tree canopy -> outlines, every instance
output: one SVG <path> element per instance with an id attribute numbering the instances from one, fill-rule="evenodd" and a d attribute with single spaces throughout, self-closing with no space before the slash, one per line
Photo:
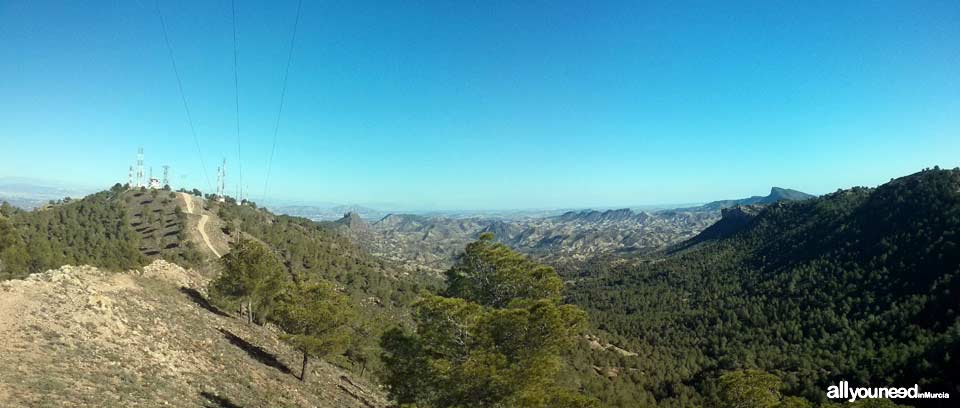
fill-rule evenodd
<path id="1" fill-rule="evenodd" d="M 744 370 L 726 373 L 719 378 L 720 388 L 720 398 L 725 408 L 772 408 L 780 402 L 781 396 L 779 389 L 782 385 L 780 379 L 774 375 L 756 370 Z"/>
<path id="2" fill-rule="evenodd" d="M 415 306 L 416 331 L 408 334 L 399 329 L 388 331 L 382 338 L 385 368 L 384 380 L 393 399 L 399 403 L 423 407 L 591 407 L 595 402 L 563 386 L 558 379 L 564 363 L 561 357 L 562 350 L 571 345 L 585 326 L 585 314 L 576 307 L 560 303 L 561 281 L 552 268 L 534 262 L 493 241 L 492 235 L 484 235 L 476 242 L 468 245 L 464 253 L 447 273 L 448 287 L 443 296 L 425 295 Z"/>
<path id="3" fill-rule="evenodd" d="M 232 250 L 221 258 L 222 272 L 210 285 L 209 292 L 213 298 L 229 304 L 240 305 L 244 307 L 250 322 L 263 321 L 273 309 L 277 299 L 284 290 L 289 279 L 284 267 L 268 247 L 250 239 L 244 239 L 233 245 Z"/>
<path id="4" fill-rule="evenodd" d="M 348 297 L 338 292 L 329 282 L 294 284 L 280 297 L 276 313 L 270 318 L 287 333 L 281 337 L 302 353 L 303 357 L 302 362 L 301 381 L 305 381 L 308 371 L 308 363 L 309 357 L 323 358 L 329 355 L 342 353 L 350 342 L 352 333 L 351 326 L 356 317 Z"/>
<path id="5" fill-rule="evenodd" d="M 873 188 L 851 188 L 803 202 L 770 205 L 739 228 L 689 247 L 629 259 L 604 260 L 562 269 L 563 274 L 576 282 L 568 292 L 569 300 L 587 310 L 602 342 L 616 344 L 637 356 L 595 351 L 582 343 L 569 353 L 587 391 L 612 406 L 654 405 L 668 407 L 707 405 L 718 399 L 718 378 L 729 370 L 758 369 L 777 376 L 783 383 L 782 394 L 802 397 L 818 404 L 826 402 L 826 387 L 841 380 L 865 386 L 875 384 L 918 384 L 929 391 L 957 391 L 960 365 L 952 363 L 960 352 L 960 316 L 956 314 L 960 291 L 960 170 L 928 170 Z M 597 375 L 593 366 L 620 372 L 614 379 Z M 936 404 L 936 400 L 911 400 L 908 405 Z"/>
<path id="6" fill-rule="evenodd" d="M 103 191 L 78 200 L 71 200 L 32 211 L 21 211 L 9 206 L 0 206 L 0 274 L 0 279 L 22 278 L 29 274 L 40 272 L 67 264 L 85 264 L 112 269 L 127 269 L 142 266 L 146 260 L 137 247 L 141 239 L 131 226 L 119 193 L 114 191 Z"/>
<path id="7" fill-rule="evenodd" d="M 563 284 L 553 268 L 534 261 L 512 250 L 504 244 L 496 242 L 493 234 L 488 232 L 481 235 L 477 241 L 467 245 L 455 264 L 446 272 L 447 286 L 445 296 L 464 299 L 487 307 L 502 308 L 519 301 L 542 300 L 559 301 Z"/>

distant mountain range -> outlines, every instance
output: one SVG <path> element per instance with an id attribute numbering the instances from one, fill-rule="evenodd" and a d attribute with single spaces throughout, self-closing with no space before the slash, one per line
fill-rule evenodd
<path id="1" fill-rule="evenodd" d="M 336 221 L 348 213 L 354 213 L 368 222 L 374 222 L 392 214 L 407 214 L 428 217 L 441 217 L 455 219 L 476 218 L 507 219 L 511 220 L 520 219 L 549 217 L 559 215 L 570 210 L 568 209 L 517 209 L 495 210 L 405 210 L 388 210 L 358 205 L 324 204 L 285 205 L 268 205 L 267 208 L 274 212 L 294 216 L 299 216 L 316 221 Z"/>
<path id="2" fill-rule="evenodd" d="M 397 262 L 409 270 L 439 272 L 449 267 L 457 253 L 482 233 L 493 232 L 498 240 L 530 255 L 555 263 L 586 260 L 596 256 L 615 253 L 641 252 L 660 248 L 692 238 L 721 218 L 720 209 L 741 205 L 763 205 L 783 200 L 794 201 L 807 199 L 814 196 L 797 191 L 774 187 L 769 196 L 758 196 L 737 200 L 716 201 L 702 206 L 650 212 L 627 209 L 566 211 L 559 214 L 512 219 L 477 216 L 459 218 L 455 217 L 417 214 L 388 214 L 372 222 L 358 212 L 348 212 L 338 220 L 328 223 L 376 256 Z"/>
<path id="3" fill-rule="evenodd" d="M 633 217 L 645 218 L 654 213 L 661 213 L 674 211 L 691 212 L 717 211 L 738 205 L 767 204 L 783 200 L 798 201 L 816 197 L 796 190 L 777 187 L 772 187 L 770 194 L 766 196 L 753 196 L 748 198 L 716 201 L 701 205 L 682 204 L 678 205 L 655 205 L 624 208 L 598 209 L 593 208 L 581 209 L 567 208 L 549 209 L 477 210 L 444 210 L 394 211 L 360 205 L 349 205 L 329 203 L 276 205 L 267 205 L 268 208 L 277 213 L 303 217 L 316 221 L 336 221 L 351 212 L 367 222 L 376 222 L 390 215 L 414 215 L 427 218 L 469 219 L 473 218 L 512 221 L 559 217 L 559 221 L 596 221 L 600 220 L 609 221 Z"/>
<path id="4" fill-rule="evenodd" d="M 316 221 L 325 221 L 336 220 L 349 213 L 365 219 L 379 219 L 389 214 L 383 211 L 363 206 L 355 205 L 328 204 L 304 205 L 290 205 L 268 206 L 270 210 L 276 213 L 307 218 Z"/>

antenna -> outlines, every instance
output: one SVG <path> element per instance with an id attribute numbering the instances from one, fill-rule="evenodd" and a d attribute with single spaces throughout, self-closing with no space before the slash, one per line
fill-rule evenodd
<path id="1" fill-rule="evenodd" d="M 141 146 L 138 151 L 137 162 L 137 183 L 136 187 L 144 187 L 144 152 Z"/>
<path id="2" fill-rule="evenodd" d="M 128 175 L 128 179 L 127 188 L 132 188 L 133 186 L 134 169 L 132 165 L 130 167 L 129 165 Z"/>
<path id="3" fill-rule="evenodd" d="M 221 202 L 225 201 L 225 188 L 226 166 L 226 160 L 224 157 L 222 164 L 218 169 L 217 192 L 216 191 L 217 200 Z"/>
<path id="4" fill-rule="evenodd" d="M 168 165 L 164 165 L 162 166 L 163 170 L 163 178 L 162 182 L 163 186 L 169 186 L 169 174 L 170 166 Z"/>

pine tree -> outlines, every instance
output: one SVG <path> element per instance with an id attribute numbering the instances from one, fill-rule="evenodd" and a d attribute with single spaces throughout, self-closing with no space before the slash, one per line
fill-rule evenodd
<path id="1" fill-rule="evenodd" d="M 210 284 L 209 292 L 214 299 L 234 306 L 240 305 L 246 309 L 249 324 L 264 320 L 274 305 L 278 296 L 283 292 L 287 282 L 286 270 L 274 254 L 265 246 L 255 241 L 245 239 L 233 246 L 233 250 L 221 259 L 223 270 L 220 276 Z"/>
<path id="2" fill-rule="evenodd" d="M 386 332 L 381 341 L 386 372 L 383 379 L 392 398 L 399 403 L 433 408 L 450 407 L 593 407 L 597 402 L 559 386 L 558 376 L 563 366 L 561 352 L 571 346 L 585 325 L 585 315 L 577 307 L 560 304 L 562 283 L 553 269 L 535 262 L 494 241 L 492 234 L 484 234 L 479 241 L 470 244 L 447 274 L 448 287 L 445 296 L 426 296 L 417 303 L 414 318 L 417 324 L 416 332 L 407 334 L 398 329 Z"/>
<path id="3" fill-rule="evenodd" d="M 350 342 L 351 338 L 350 324 L 355 316 L 347 296 L 336 291 L 333 285 L 327 282 L 300 284 L 291 287 L 281 298 L 275 314 L 271 318 L 286 332 L 282 338 L 302 353 L 301 383 L 307 379 L 309 357 L 323 358 L 328 355 L 342 353 Z"/>
<path id="4" fill-rule="evenodd" d="M 776 406 L 780 400 L 780 394 L 779 390 L 782 384 L 779 378 L 771 374 L 755 370 L 744 370 L 726 373 L 720 377 L 720 396 L 723 407 L 734 408 L 770 408 Z"/>
<path id="5" fill-rule="evenodd" d="M 467 245 L 463 254 L 459 256 L 455 265 L 446 272 L 448 287 L 445 296 L 468 299 L 484 306 L 499 308 L 505 307 L 511 302 L 521 300 L 543 299 L 559 301 L 563 283 L 552 268 L 534 261 L 512 250 L 505 245 L 494 241 L 494 235 L 488 232 L 481 235 L 477 241 Z"/>

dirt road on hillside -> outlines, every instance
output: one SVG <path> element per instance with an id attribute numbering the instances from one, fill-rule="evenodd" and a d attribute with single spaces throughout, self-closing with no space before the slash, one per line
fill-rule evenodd
<path id="1" fill-rule="evenodd" d="M 210 240 L 210 239 L 205 230 L 206 225 L 209 219 L 209 215 L 203 214 L 201 213 L 197 228 L 206 246 L 219 258 L 223 256 L 214 248 Z M 185 193 L 181 193 L 186 204 L 186 212 L 189 214 L 197 214 L 194 212 L 193 197 L 190 195 Z"/>

